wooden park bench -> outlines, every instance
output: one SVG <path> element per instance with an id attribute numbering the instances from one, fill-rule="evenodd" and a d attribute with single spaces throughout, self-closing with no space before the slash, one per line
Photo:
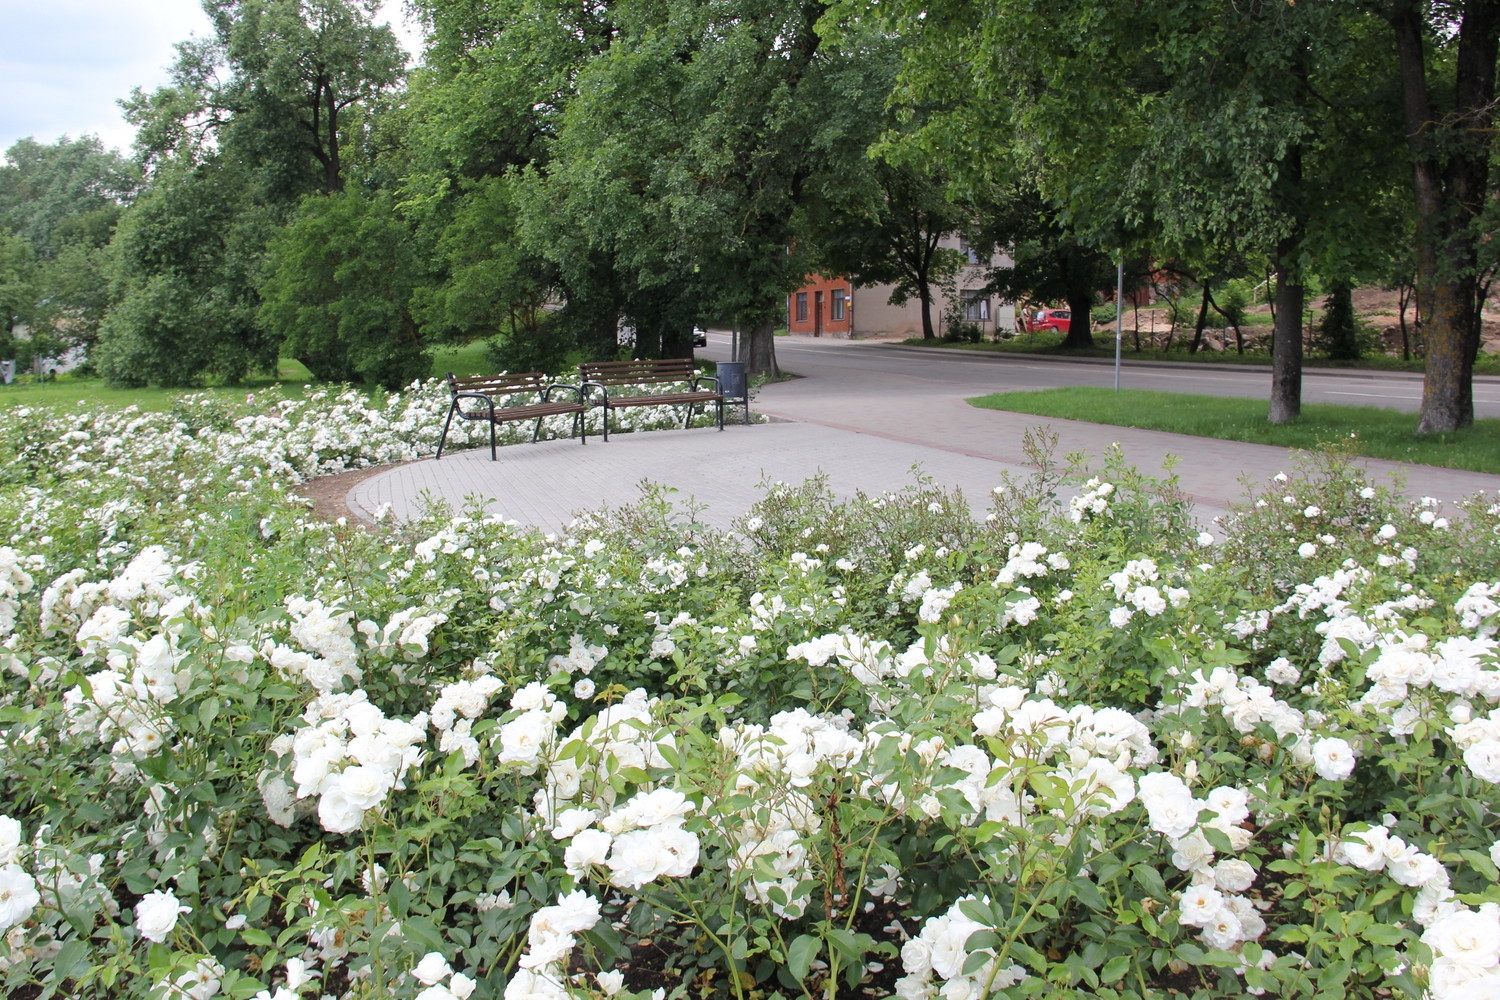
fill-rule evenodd
<path id="1" fill-rule="evenodd" d="M 604 440 L 608 440 L 610 411 L 632 407 L 672 405 L 685 407 L 684 429 L 690 422 L 694 408 L 701 404 L 714 403 L 717 407 L 719 431 L 724 428 L 724 402 L 717 377 L 698 373 L 692 360 L 686 358 L 583 363 L 579 368 L 583 386 L 591 402 L 602 407 L 604 414 Z M 634 386 L 656 390 L 637 394 L 620 391 Z M 599 390 L 599 399 L 595 401 L 593 389 Z M 713 389 L 703 388 L 704 383 L 712 383 Z"/>
<path id="2" fill-rule="evenodd" d="M 532 419 L 536 421 L 532 442 L 538 441 L 543 419 L 548 416 L 573 414 L 575 428 L 582 443 L 586 444 L 585 415 L 589 408 L 583 387 L 579 386 L 548 382 L 548 376 L 538 372 L 459 378 L 449 373 L 448 378 L 453 397 L 438 448 L 436 458 L 441 458 L 446 437 L 455 414 L 465 420 L 484 420 L 489 422 L 492 460 L 497 458 L 495 427 L 499 424 Z M 571 400 L 552 400 L 554 390 L 567 390 L 576 396 Z M 505 402 L 515 396 L 517 401 Z"/>

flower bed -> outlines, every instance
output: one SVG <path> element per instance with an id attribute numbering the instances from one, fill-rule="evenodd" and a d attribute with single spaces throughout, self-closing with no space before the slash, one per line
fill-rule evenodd
<path id="1" fill-rule="evenodd" d="M 991 520 L 976 525 L 961 498 L 922 482 L 896 494 L 835 501 L 821 482 L 774 486 L 731 535 L 676 514 L 662 493 L 549 538 L 469 511 L 367 530 L 311 519 L 287 488 L 301 477 L 414 456 L 434 447 L 446 398 L 440 385 L 417 388 L 376 409 L 354 393 L 230 408 L 190 398 L 169 416 L 12 411 L 3 432 L 0 507 L 12 531 L 0 549 L 0 971 L 8 996 L 538 998 L 563 996 L 987 996 L 1314 995 L 1481 997 L 1500 989 L 1499 698 L 1500 503 L 1402 504 L 1332 456 L 1269 484 L 1211 536 L 1192 525 L 1179 493 L 1112 460 L 1063 505 L 1054 472 L 1000 484 Z"/>

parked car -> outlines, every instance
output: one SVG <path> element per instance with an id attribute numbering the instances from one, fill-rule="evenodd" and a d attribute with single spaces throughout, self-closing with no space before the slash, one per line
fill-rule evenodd
<path id="1" fill-rule="evenodd" d="M 1053 330 L 1065 334 L 1069 332 L 1071 321 L 1071 312 L 1067 309 L 1040 309 L 1029 315 L 1026 321 L 1026 329 L 1032 332 L 1046 330 Z"/>
<path id="2" fill-rule="evenodd" d="M 707 347 L 707 333 L 706 329 L 699 327 L 695 327 L 693 331 L 693 345 L 696 347 Z"/>

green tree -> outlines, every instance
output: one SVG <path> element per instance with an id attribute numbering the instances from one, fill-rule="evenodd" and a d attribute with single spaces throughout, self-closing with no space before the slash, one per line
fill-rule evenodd
<path id="1" fill-rule="evenodd" d="M 19 140 L 6 151 L 4 164 L 0 166 L 0 226 L 25 238 L 39 258 L 49 259 L 69 245 L 99 247 L 109 243 L 121 213 L 133 198 L 141 179 L 135 164 L 113 151 L 106 151 L 97 136 L 85 135 L 75 140 L 64 137 L 49 146 L 28 138 Z"/>
<path id="2" fill-rule="evenodd" d="M 1380 61 L 1379 25 L 1353 4 L 1144 4 L 1114 0 L 943 0 L 935 5 L 914 0 L 883 8 L 908 42 L 905 99 L 944 109 L 919 141 L 948 152 L 964 180 L 975 186 L 1033 183 L 1060 229 L 1078 246 L 1208 261 L 1265 256 L 1275 263 L 1278 295 L 1270 421 L 1294 420 L 1300 410 L 1304 274 L 1322 259 L 1372 238 L 1371 206 L 1382 206 L 1392 181 L 1390 75 Z"/>
<path id="3" fill-rule="evenodd" d="M 810 266 L 799 248 L 803 210 L 820 175 L 844 169 L 864 148 L 846 137 L 868 130 L 868 119 L 880 120 L 884 89 L 867 85 L 876 75 L 856 46 L 826 46 L 818 24 L 828 8 L 822 3 L 793 0 L 731 0 L 729 4 L 690 2 L 668 7 L 645 5 L 616 10 L 616 33 L 606 53 L 585 63 L 544 170 L 534 173 L 534 183 L 547 189 L 532 202 L 547 212 L 570 253 L 581 243 L 605 258 L 622 296 L 622 309 L 636 329 L 639 354 L 688 355 L 692 324 L 707 320 L 732 323 L 746 332 L 750 370 L 776 372 L 773 327 L 784 311 L 785 297 Z"/>
<path id="4" fill-rule="evenodd" d="M 266 242 L 278 223 L 276 210 L 255 201 L 254 177 L 235 165 L 211 160 L 192 168 L 176 165 L 152 184 L 122 221 L 117 239 L 123 293 L 120 302 L 109 314 L 100 333 L 97 368 L 111 382 L 128 385 L 152 383 L 181 386 L 200 384 L 205 379 L 236 382 L 253 369 L 273 369 L 277 343 L 257 322 L 258 282 Z"/>
<path id="5" fill-rule="evenodd" d="M 4 340 L 0 345 L 0 354 L 7 358 L 13 357 L 16 328 L 29 325 L 37 304 L 36 285 L 36 265 L 34 252 L 29 242 L 17 235 L 0 230 L 0 322 L 3 326 Z"/>
<path id="6" fill-rule="evenodd" d="M 204 0 L 215 34 L 180 45 L 170 85 L 148 94 L 138 89 L 123 106 L 137 129 L 137 151 L 151 173 L 147 191 L 122 226 L 120 254 L 123 299 L 101 332 L 101 370 L 115 381 L 191 384 L 206 378 L 234 381 L 253 369 L 275 366 L 277 337 L 263 325 L 259 287 L 263 279 L 267 244 L 277 230 L 293 220 L 303 196 L 342 192 L 354 165 L 370 166 L 368 143 L 377 100 L 400 83 L 405 57 L 389 28 L 372 23 L 377 4 L 364 0 Z M 386 382 L 396 377 L 345 341 L 327 344 L 327 357 L 358 356 L 347 364 L 329 362 L 327 371 L 356 371 Z M 327 303 L 316 296 L 306 304 L 312 311 Z M 372 259 L 388 248 L 371 246 Z M 325 356 L 303 346 L 310 359 Z"/>
<path id="7" fill-rule="evenodd" d="M 204 0 L 203 5 L 214 26 L 214 36 L 181 44 L 170 85 L 149 94 L 138 88 L 123 104 L 127 119 L 138 127 L 137 147 L 148 164 L 170 157 L 196 162 L 212 151 L 254 168 L 267 195 L 286 203 L 310 191 L 336 192 L 344 188 L 349 146 L 356 148 L 369 126 L 368 116 L 381 95 L 400 84 L 406 58 L 390 27 L 373 23 L 377 0 Z"/>
<path id="8" fill-rule="evenodd" d="M 367 197 L 349 191 L 337 195 L 308 197 L 293 222 L 278 232 L 268 247 L 267 277 L 261 288 L 260 318 L 271 335 L 280 340 L 282 353 L 300 360 L 316 378 L 330 381 L 371 382 L 393 389 L 428 372 L 432 364 L 411 311 L 412 292 L 424 281 L 411 226 L 400 217 L 389 192 Z"/>
<path id="9" fill-rule="evenodd" d="M 880 159 L 868 165 L 869 180 L 861 185 L 852 170 L 826 196 L 827 208 L 814 212 L 813 234 L 814 260 L 821 272 L 846 275 L 856 286 L 891 285 L 890 303 L 900 305 L 916 297 L 921 307 L 923 339 L 935 339 L 932 308 L 936 290 L 952 280 L 967 262 L 961 251 L 940 245 L 942 240 L 970 226 L 972 211 L 949 199 L 947 179 L 938 167 Z"/>

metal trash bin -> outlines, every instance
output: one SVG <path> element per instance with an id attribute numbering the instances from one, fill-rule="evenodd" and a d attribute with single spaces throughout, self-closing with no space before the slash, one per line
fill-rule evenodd
<path id="1" fill-rule="evenodd" d="M 750 424 L 747 362 L 722 361 L 717 363 L 715 373 L 718 377 L 720 390 L 726 405 L 737 404 L 743 408 L 744 423 Z"/>

